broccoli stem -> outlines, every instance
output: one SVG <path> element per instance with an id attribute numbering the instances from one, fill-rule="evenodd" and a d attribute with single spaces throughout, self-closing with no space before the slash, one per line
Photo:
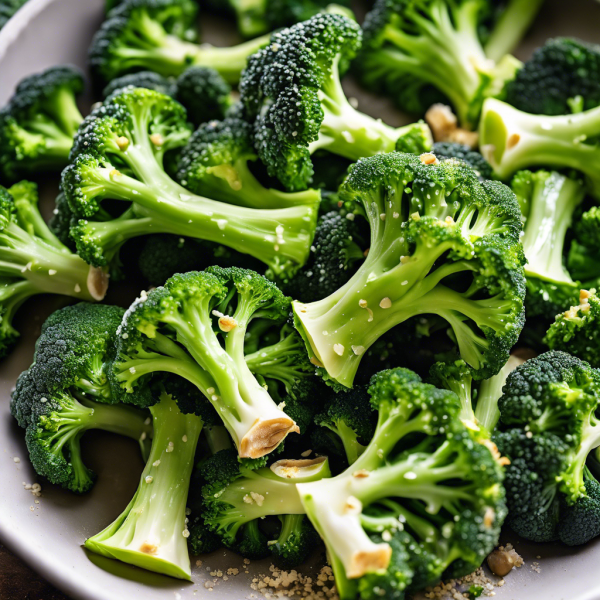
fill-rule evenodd
<path id="1" fill-rule="evenodd" d="M 264 262 L 277 274 L 305 263 L 309 254 L 313 228 L 318 213 L 317 206 L 298 206 L 273 210 L 260 210 L 238 207 L 234 210 L 227 204 L 196 196 L 177 184 L 156 166 L 156 160 L 150 166 L 143 155 L 130 162 L 135 165 L 139 176 L 147 184 L 115 171 L 112 167 L 95 169 L 90 175 L 89 188 L 96 192 L 101 189 L 104 197 L 127 201 L 134 204 L 133 210 L 139 218 L 144 219 L 153 233 L 170 233 L 217 242 L 243 253 L 249 254 Z M 130 157 L 135 152 L 129 150 Z M 141 231 L 135 228 L 136 235 Z"/>
<path id="2" fill-rule="evenodd" d="M 582 440 L 572 461 L 562 480 L 561 485 L 567 497 L 567 502 L 574 503 L 583 495 L 587 495 L 584 482 L 584 475 L 588 456 L 592 451 L 600 446 L 600 423 L 591 412 L 588 423 L 582 429 Z"/>
<path id="3" fill-rule="evenodd" d="M 13 222 L 8 222 L 0 234 L 0 276 L 17 279 L 24 279 L 30 283 L 31 295 L 39 293 L 47 293 L 67 295 L 86 301 L 102 300 L 107 286 L 98 286 L 95 278 L 97 270 L 86 263 L 78 256 L 65 249 L 58 248 L 42 239 L 32 237 Z M 26 289 L 23 285 L 20 289 L 20 295 L 24 294 Z"/>
<path id="4" fill-rule="evenodd" d="M 530 210 L 525 223 L 525 231 L 522 240 L 524 250 L 528 263 L 525 268 L 526 276 L 569 285 L 576 286 L 563 263 L 563 256 L 566 233 L 571 224 L 574 211 L 584 199 L 585 189 L 579 183 L 553 171 L 543 180 L 536 179 Z"/>
<path id="5" fill-rule="evenodd" d="M 585 174 L 588 180 L 590 191 L 596 198 L 600 198 L 600 153 L 595 142 L 600 133 L 600 107 L 576 114 L 555 116 L 535 115 L 522 112 L 507 104 L 495 99 L 488 99 L 484 104 L 480 125 L 480 146 L 485 157 L 492 166 L 495 174 L 499 179 L 506 180 L 516 171 L 536 166 L 543 166 L 563 169 L 572 168 Z"/>
<path id="6" fill-rule="evenodd" d="M 253 37 L 261 33 L 270 29 L 270 27 L 266 19 L 265 14 L 267 8 L 265 0 L 230 0 L 229 3 L 236 12 L 237 16 L 239 31 L 246 37 Z"/>
<path id="7" fill-rule="evenodd" d="M 66 133 L 53 121 L 44 115 L 38 114 L 22 127 L 14 123 L 11 132 L 15 139 L 15 144 L 20 147 L 36 149 L 34 154 L 28 161 L 27 169 L 33 172 L 38 169 L 55 168 L 62 168 L 67 163 L 73 143 L 73 136 Z"/>
<path id="8" fill-rule="evenodd" d="M 215 425 L 205 427 L 204 432 L 211 454 L 214 455 L 221 450 L 230 449 L 232 446 L 232 442 L 225 426 Z"/>
<path id="9" fill-rule="evenodd" d="M 186 536 L 186 505 L 196 446 L 203 424 L 199 416 L 182 414 L 170 396 L 163 394 L 159 403 L 150 408 L 155 429 L 149 458 L 142 474 L 139 486 L 129 505 L 117 519 L 105 529 L 85 542 L 86 548 L 101 555 L 174 577 L 189 580 L 191 575 Z"/>
<path id="10" fill-rule="evenodd" d="M 366 447 L 359 443 L 357 434 L 343 421 L 337 421 L 335 427 L 327 425 L 327 423 L 323 423 L 323 425 L 338 435 L 342 442 L 349 465 L 354 464 L 358 458 L 364 451 Z"/>
<path id="11" fill-rule="evenodd" d="M 64 88 L 60 88 L 45 102 L 44 107 L 52 116 L 55 121 L 66 135 L 72 139 L 77 132 L 83 118 L 78 108 L 75 97 L 71 90 Z"/>
<path id="12" fill-rule="evenodd" d="M 284 192 L 271 188 L 265 188 L 256 178 L 248 166 L 248 158 L 237 160 L 232 164 L 224 164 L 206 168 L 208 176 L 198 183 L 198 192 L 209 198 L 217 198 L 222 202 L 257 209 L 273 209 L 290 207 L 300 205 L 318 205 L 320 201 L 320 191 L 312 189 L 298 192 Z"/>
<path id="13" fill-rule="evenodd" d="M 533 22 L 542 5 L 545 0 L 510 0 L 499 19 L 495 25 L 491 34 L 484 47 L 485 53 L 488 58 L 496 62 L 500 61 L 505 55 L 514 51 L 521 41 L 524 35 Z"/>
<path id="14" fill-rule="evenodd" d="M 396 141 L 413 126 L 404 127 L 396 129 L 353 108 L 348 101 L 341 84 L 339 70 L 339 56 L 333 63 L 329 77 L 318 92 L 324 114 L 317 140 L 309 144 L 309 151 L 311 155 L 319 149 L 326 150 L 344 157 L 350 160 L 355 161 L 361 158 L 395 150 Z"/>

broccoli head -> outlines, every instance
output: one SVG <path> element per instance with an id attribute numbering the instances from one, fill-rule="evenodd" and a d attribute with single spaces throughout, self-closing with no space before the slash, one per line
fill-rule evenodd
<path id="1" fill-rule="evenodd" d="M 508 83 L 505 91 L 506 101 L 520 111 L 540 115 L 566 115 L 597 107 L 600 103 L 600 46 L 572 38 L 555 38 L 547 41 L 544 46 L 537 49 L 532 56 L 517 73 L 514 79 Z"/>
<path id="2" fill-rule="evenodd" d="M 371 227 L 371 242 L 367 257 L 348 283 L 323 300 L 307 304 L 296 301 L 293 306 L 296 325 L 306 342 L 312 357 L 323 367 L 322 372 L 327 380 L 350 388 L 364 352 L 388 330 L 412 317 L 424 315 L 435 315 L 446 321 L 461 355 L 477 379 L 492 377 L 504 365 L 523 325 L 523 301 L 525 290 L 523 267 L 525 261 L 519 240 L 521 228 L 519 207 L 513 193 L 505 186 L 496 182 L 480 182 L 472 169 L 459 162 L 447 161 L 439 163 L 433 154 L 418 156 L 398 153 L 388 153 L 362 160 L 354 165 L 340 192 L 343 201 L 362 203 Z"/>
<path id="3" fill-rule="evenodd" d="M 436 142 L 432 148 L 432 152 L 439 160 L 458 159 L 463 161 L 473 168 L 481 180 L 485 180 L 492 179 L 492 168 L 482 155 L 478 152 L 463 144 L 454 142 Z"/>
<path id="4" fill-rule="evenodd" d="M 580 359 L 588 362 L 595 368 L 600 368 L 600 342 L 598 325 L 600 318 L 600 299 L 596 293 L 596 289 L 589 290 L 580 290 L 579 305 L 571 307 L 564 312 L 557 315 L 555 321 L 549 328 L 544 340 L 550 349 L 568 352 Z"/>
<path id="5" fill-rule="evenodd" d="M 219 536 L 224 546 L 236 550 L 248 558 L 263 558 L 271 554 L 281 563 L 290 567 L 300 565 L 313 550 L 319 539 L 305 515 L 305 511 L 298 495 L 296 484 L 319 480 L 330 476 L 327 459 L 281 460 L 268 467 L 253 469 L 239 463 L 235 451 L 223 450 L 205 461 L 201 467 L 201 472 L 206 483 L 202 489 L 202 495 L 204 499 L 203 517 L 208 529 Z M 280 521 L 279 531 L 273 536 L 260 523 L 268 517 L 278 517 Z"/>
<path id="6" fill-rule="evenodd" d="M 246 64 L 247 57 L 268 42 L 269 36 L 255 39 L 237 46 L 221 48 L 193 43 L 196 37 L 197 4 L 192 0 L 125 0 L 112 10 L 94 37 L 89 50 L 89 60 L 92 71 L 97 80 L 105 83 L 125 73 L 141 70 L 152 70 L 164 76 L 178 76 L 191 66 L 202 66 L 216 69 L 229 83 L 236 83 Z"/>
<path id="7" fill-rule="evenodd" d="M 143 294 L 128 310 L 119 330 L 117 352 L 113 371 L 114 383 L 128 402 L 144 406 L 153 405 L 157 399 L 148 386 L 156 372 L 174 373 L 193 383 L 215 407 L 232 437 L 241 457 L 259 458 L 273 451 L 289 433 L 299 430 L 294 421 L 279 408 L 266 390 L 251 373 L 244 356 L 244 341 L 247 328 L 253 318 L 262 318 L 280 322 L 288 316 L 289 300 L 272 283 L 254 272 L 238 268 L 225 269 L 214 267 L 202 272 L 193 272 L 172 277 L 164 286 Z"/>
<path id="8" fill-rule="evenodd" d="M 179 160 L 178 180 L 185 187 L 197 194 L 231 204 L 259 209 L 274 209 L 305 205 L 317 205 L 320 201 L 320 192 L 313 190 L 291 193 L 265 187 L 253 173 L 250 167 L 258 158 L 253 146 L 251 125 L 239 118 L 229 118 L 222 121 L 211 121 L 198 128 L 182 151 Z"/>
<path id="9" fill-rule="evenodd" d="M 314 171 L 310 156 L 319 149 L 353 160 L 394 150 L 398 139 L 412 131 L 411 141 L 420 140 L 420 153 L 431 148 L 431 136 L 426 124 L 417 124 L 395 129 L 354 109 L 346 98 L 340 82 L 340 68 L 354 57 L 361 45 L 361 31 L 356 22 L 341 14 L 319 14 L 304 22 L 274 34 L 270 45 L 251 56 L 240 84 L 241 100 L 253 125 L 256 151 L 272 176 L 277 177 L 288 190 L 304 190 Z"/>
<path id="10" fill-rule="evenodd" d="M 0 174 L 6 181 L 12 181 L 21 175 L 47 170 L 56 171 L 67 165 L 74 135 L 83 119 L 76 103 L 76 98 L 83 90 L 83 77 L 79 70 L 71 66 L 51 67 L 42 72 L 27 77 L 20 82 L 6 106 L 0 109 Z"/>
<path id="11" fill-rule="evenodd" d="M 80 448 L 81 438 L 88 429 L 101 429 L 130 437 L 140 444 L 144 458 L 147 454 L 152 428 L 146 412 L 130 407 L 117 404 L 118 400 L 113 397 L 108 383 L 107 370 L 111 361 L 116 332 L 125 310 L 112 306 L 81 303 L 56 311 L 46 321 L 36 345 L 33 365 L 20 376 L 11 399 L 11 412 L 26 432 L 26 441 L 31 461 L 37 473 L 48 478 L 51 482 L 80 493 L 89 490 L 93 484 L 94 474 L 83 462 Z"/>
<path id="12" fill-rule="evenodd" d="M 551 351 L 525 362 L 508 376 L 499 405 L 504 430 L 496 434 L 495 438 L 499 451 L 511 461 L 506 468 L 506 488 L 509 513 L 508 524 L 519 534 L 534 541 L 549 541 L 560 539 L 571 545 L 582 544 L 600 534 L 600 505 L 597 492 L 598 484 L 587 470 L 585 464 L 589 453 L 600 445 L 600 426 L 595 415 L 600 391 L 600 373 L 587 363 L 561 351 Z"/>
<path id="13" fill-rule="evenodd" d="M 372 440 L 357 460 L 343 473 L 333 478 L 297 485 L 301 500 L 311 521 L 325 542 L 341 599 L 374 598 L 373 588 L 416 591 L 438 580 L 444 573 L 454 576 L 468 573 L 479 566 L 497 542 L 505 512 L 501 467 L 483 439 L 463 426 L 459 418 L 459 402 L 455 394 L 423 383 L 416 374 L 404 368 L 381 372 L 373 377 L 369 391 L 373 408 L 378 412 L 377 426 Z"/>

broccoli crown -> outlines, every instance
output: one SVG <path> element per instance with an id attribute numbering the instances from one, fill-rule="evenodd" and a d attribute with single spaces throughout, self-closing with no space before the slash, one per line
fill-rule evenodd
<path id="1" fill-rule="evenodd" d="M 506 85 L 506 102 L 527 113 L 545 115 L 564 115 L 594 108 L 600 104 L 600 46 L 571 38 L 556 38 L 549 40 L 541 47 L 536 50 L 533 55 L 517 73 L 515 78 Z"/>
<path id="2" fill-rule="evenodd" d="M 304 302 L 311 302 L 323 299 L 342 287 L 353 275 L 358 265 L 364 258 L 364 253 L 362 249 L 366 244 L 362 238 L 359 227 L 353 222 L 342 216 L 339 212 L 331 211 L 321 216 L 318 221 L 309 259 L 303 268 L 298 271 L 285 287 L 286 292 L 293 297 Z"/>
<path id="3" fill-rule="evenodd" d="M 438 163 L 433 159 L 398 153 L 387 153 L 364 159 L 355 164 L 341 190 L 342 200 L 362 203 L 371 228 L 371 240 L 368 256 L 347 284 L 323 300 L 307 304 L 293 302 L 296 325 L 303 336 L 313 357 L 323 365 L 326 378 L 350 387 L 363 354 L 382 335 L 396 325 L 418 315 L 437 315 L 449 323 L 461 356 L 471 368 L 477 380 L 495 375 L 505 363 L 523 325 L 523 301 L 525 290 L 523 267 L 525 260 L 519 240 L 521 228 L 520 211 L 514 195 L 509 188 L 497 182 L 479 182 L 474 171 L 462 163 L 449 161 Z"/>
<path id="4" fill-rule="evenodd" d="M 51 68 L 23 79 L 18 85 L 7 105 L 0 110 L 0 174 L 8 180 L 13 180 L 21 174 L 35 172 L 42 170 L 60 170 L 67 164 L 73 136 L 82 120 L 75 97 L 83 91 L 83 77 L 80 71 L 70 65 Z"/>
<path id="5" fill-rule="evenodd" d="M 11 412 L 21 427 L 26 428 L 26 440 L 31 460 L 36 471 L 50 480 L 76 492 L 86 492 L 93 483 L 95 475 L 83 464 L 79 445 L 82 434 L 89 429 L 102 429 L 126 435 L 138 441 L 145 452 L 145 440 L 151 430 L 144 413 L 120 405 L 106 406 L 115 403 L 107 383 L 106 367 L 114 344 L 114 337 L 124 311 L 118 307 L 80 303 L 55 312 L 45 322 L 36 346 L 33 365 L 20 376 L 11 399 Z"/>
<path id="6" fill-rule="evenodd" d="M 239 461 L 235 449 L 219 451 L 200 466 L 200 474 L 206 483 L 201 490 L 204 503 L 202 514 L 208 528 L 220 537 L 224 545 L 237 551 L 249 558 L 266 557 L 272 552 L 279 562 L 295 566 L 304 560 L 318 538 L 308 522 L 303 518 L 304 512 L 296 490 L 296 483 L 316 480 L 330 475 L 326 458 L 293 461 L 285 460 L 273 464 L 271 468 L 263 467 L 256 469 Z M 271 516 L 281 517 L 281 527 L 273 543 L 268 543 L 267 534 L 259 524 L 264 519 Z"/>
<path id="7" fill-rule="evenodd" d="M 433 145 L 432 152 L 439 160 L 454 159 L 458 159 L 463 161 L 473 168 L 481 180 L 485 180 L 492 179 L 492 170 L 491 166 L 479 152 L 470 149 L 470 147 L 463 144 L 452 142 L 438 142 Z"/>
<path id="8" fill-rule="evenodd" d="M 588 485 L 585 463 L 589 453 L 600 444 L 597 420 L 595 414 L 598 406 L 600 374 L 587 363 L 561 351 L 550 351 L 526 362 L 508 376 L 499 405 L 502 423 L 506 429 L 495 437 L 499 450 L 511 462 L 506 471 L 506 486 L 511 526 L 524 537 L 537 541 L 547 541 L 564 538 L 566 543 L 582 543 L 572 541 L 577 539 L 586 541 L 599 534 L 595 497 L 587 494 Z M 581 527 L 581 511 L 590 508 L 589 528 L 584 532 Z M 575 511 L 568 525 L 560 529 L 570 511 Z"/>
<path id="9" fill-rule="evenodd" d="M 598 335 L 598 325 L 600 318 L 600 301 L 594 289 L 589 292 L 582 290 L 580 294 L 580 304 L 572 307 L 556 316 L 555 320 L 547 331 L 544 341 L 550 349 L 571 353 L 578 358 L 589 363 L 596 368 L 600 368 L 600 341 Z"/>
<path id="10" fill-rule="evenodd" d="M 111 379 L 117 395 L 122 395 L 126 401 L 143 406 L 156 404 L 156 394 L 152 394 L 152 382 L 161 372 L 179 375 L 194 384 L 213 405 L 224 422 L 243 458 L 259 458 L 274 450 L 290 432 L 299 430 L 293 420 L 280 409 L 254 376 L 244 360 L 244 341 L 248 324 L 255 318 L 269 319 L 280 322 L 287 316 L 290 302 L 273 283 L 254 272 L 245 269 L 212 267 L 205 271 L 175 275 L 163 286 L 143 294 L 128 310 L 118 331 L 117 355 Z"/>
<path id="11" fill-rule="evenodd" d="M 467 421 L 475 421 L 472 390 L 473 379 L 468 365 L 462 360 L 450 362 L 437 362 L 431 367 L 430 374 L 430 382 L 437 387 L 453 391 L 459 397 L 461 404 L 461 418 Z"/>
<path id="12" fill-rule="evenodd" d="M 594 249 L 600 246 L 600 207 L 594 206 L 584 212 L 574 225 L 574 232 L 579 242 Z"/>
<path id="13" fill-rule="evenodd" d="M 215 69 L 199 66 L 192 66 L 179 76 L 175 85 L 174 98 L 186 107 L 190 120 L 197 125 L 210 121 L 224 118 L 229 108 L 233 105 L 232 92 L 231 86 L 225 80 Z"/>
<path id="14" fill-rule="evenodd" d="M 471 128 L 476 122 L 486 90 L 495 76 L 494 69 L 489 65 L 479 39 L 479 26 L 489 14 L 490 3 L 484 0 L 447 2 L 443 0 L 377 0 L 365 20 L 363 27 L 365 42 L 359 58 L 359 64 L 364 83 L 392 96 L 401 107 L 413 113 L 422 113 L 442 97 L 447 97 L 453 104 L 463 125 Z"/>
<path id="15" fill-rule="evenodd" d="M 329 78 L 338 77 L 336 65 L 341 61 L 350 61 L 355 55 L 361 43 L 361 30 L 354 21 L 337 14 L 318 14 L 307 21 L 274 34 L 270 45 L 250 57 L 240 85 L 241 97 L 249 117 L 254 120 L 255 144 L 259 155 L 268 168 L 269 174 L 277 178 L 289 189 L 304 189 L 312 174 L 309 144 L 318 139 L 324 116 L 324 111 L 318 93 L 328 85 Z"/>
<path id="16" fill-rule="evenodd" d="M 168 68 L 169 60 L 161 54 L 167 50 L 170 39 L 194 40 L 196 36 L 195 28 L 198 6 L 191 0 L 126 0 L 112 10 L 95 35 L 89 50 L 89 63 L 95 78 L 103 82 L 108 82 L 127 72 L 151 67 L 151 58 L 155 59 L 155 71 L 163 75 L 172 75 Z M 185 66 L 185 55 L 182 61 Z"/>
<path id="17" fill-rule="evenodd" d="M 75 251 L 75 244 L 70 234 L 71 228 L 77 220 L 70 208 L 64 193 L 60 192 L 56 198 L 54 211 L 48 225 L 53 234 L 60 240 L 60 242 L 70 249 Z"/>
<path id="18" fill-rule="evenodd" d="M 102 94 L 103 98 L 110 98 L 112 95 L 120 93 L 124 88 L 141 88 L 150 89 L 166 95 L 173 96 L 174 82 L 172 78 L 164 77 L 153 71 L 140 71 L 118 77 L 110 81 L 104 88 Z"/>
<path id="19" fill-rule="evenodd" d="M 437 579 L 456 562 L 478 566 L 496 543 L 505 514 L 501 468 L 485 441 L 464 427 L 459 418 L 459 401 L 454 393 L 423 383 L 416 374 L 404 368 L 381 372 L 374 376 L 369 391 L 373 407 L 378 410 L 378 422 L 372 440 L 355 463 L 343 473 L 333 478 L 297 486 L 308 515 L 327 546 L 338 588 L 351 590 L 353 585 L 368 594 L 371 581 L 385 589 L 400 591 L 409 587 L 415 591 Z M 397 568 L 402 561 L 408 563 L 409 569 Z M 400 531 L 393 546 L 387 543 Z M 374 540 L 368 533 L 381 535 Z"/>

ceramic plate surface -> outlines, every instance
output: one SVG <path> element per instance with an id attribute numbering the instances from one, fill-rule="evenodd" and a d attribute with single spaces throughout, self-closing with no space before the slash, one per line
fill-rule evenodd
<path id="1" fill-rule="evenodd" d="M 187 583 L 154 574 L 88 553 L 81 547 L 84 540 L 109 524 L 126 506 L 134 492 L 143 466 L 136 443 L 108 434 L 89 433 L 84 440 L 84 460 L 98 473 L 98 481 L 90 494 L 80 497 L 42 482 L 43 494 L 38 503 L 22 484 L 36 482 L 36 476 L 28 461 L 23 434 L 9 414 L 9 396 L 18 374 L 30 365 L 35 340 L 45 317 L 64 303 L 60 298 L 46 297 L 27 302 L 16 319 L 22 336 L 14 352 L 0 364 L 0 540 L 56 586 L 74 598 L 85 600 L 189 600 L 193 598 L 212 598 L 216 600 L 239 600 L 251 596 L 250 581 L 259 573 L 268 573 L 269 560 L 253 563 L 245 574 L 241 557 L 221 551 L 202 557 L 202 566 L 193 565 L 193 583 Z M 103 0 L 30 0 L 0 34 L 0 105 L 4 104 L 20 78 L 52 65 L 71 63 L 84 67 L 87 47 L 103 16 Z M 524 567 L 510 574 L 504 587 L 497 589 L 495 598 L 503 600 L 600 600 L 598 565 L 600 561 L 600 539 L 578 550 L 550 544 L 538 545 L 521 542 L 507 531 L 504 539 L 513 543 L 526 560 Z M 600 43 L 600 5 L 592 0 L 548 0 L 543 14 L 517 55 L 525 59 L 532 49 L 552 36 L 573 35 Z M 396 125 L 406 121 L 386 100 L 370 96 L 349 81 L 347 94 L 358 97 L 362 110 Z M 203 39 L 223 45 L 236 41 L 232 33 L 210 20 Z M 241 575 L 218 582 L 211 593 L 203 584 L 213 580 L 208 571 L 238 567 Z M 122 286 L 110 292 L 108 301 L 126 304 L 140 291 Z M 48 184 L 45 210 L 50 212 L 56 184 Z M 317 556 L 305 572 L 317 574 L 322 556 Z M 534 561 L 539 563 L 541 574 L 530 568 Z M 4 594 L 1 600 L 22 600 Z"/>

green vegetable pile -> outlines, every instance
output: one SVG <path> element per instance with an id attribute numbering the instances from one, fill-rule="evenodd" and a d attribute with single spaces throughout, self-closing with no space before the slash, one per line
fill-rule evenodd
<path id="1" fill-rule="evenodd" d="M 299 568 L 316 548 L 325 551 L 341 600 L 403 599 L 440 581 L 466 576 L 479 568 L 497 544 L 503 524 L 527 540 L 581 545 L 600 535 L 600 295 L 600 46 L 569 38 L 551 39 L 523 64 L 510 54 L 543 8 L 541 0 L 376 0 L 361 26 L 348 7 L 315 0 L 208 1 L 209 9 L 235 21 L 244 42 L 225 48 L 198 43 L 194 0 L 126 0 L 108 2 L 106 19 L 90 43 L 89 64 L 97 101 L 90 112 L 78 108 L 85 76 L 72 66 L 57 66 L 22 79 L 0 116 L 0 354 L 7 355 L 20 336 L 13 321 L 20 306 L 33 295 L 52 293 L 80 300 L 51 314 L 42 327 L 30 367 L 18 377 L 10 408 L 24 434 L 32 465 L 40 476 L 77 494 L 89 492 L 97 477 L 82 458 L 85 431 L 99 429 L 130 437 L 138 443 L 145 464 L 136 493 L 117 519 L 84 542 L 90 552 L 173 577 L 191 579 L 190 556 L 226 547 L 250 559 L 269 558 L 281 568 Z M 368 89 L 394 100 L 415 122 L 399 128 L 384 122 L 343 91 L 348 72 Z M 41 215 L 36 179 L 42 171 L 61 184 L 49 225 Z M 139 295 L 129 307 L 102 303 L 109 286 L 126 279 Z M 466 593 L 477 598 L 484 590 L 476 581 Z"/>

